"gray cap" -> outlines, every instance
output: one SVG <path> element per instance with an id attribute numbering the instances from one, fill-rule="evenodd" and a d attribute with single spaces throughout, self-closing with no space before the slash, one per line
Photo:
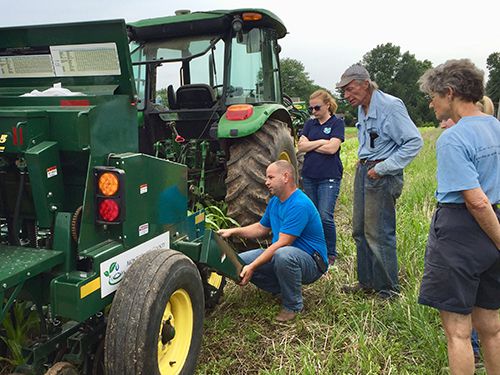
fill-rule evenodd
<path id="1" fill-rule="evenodd" d="M 370 80 L 370 76 L 368 71 L 360 64 L 355 64 L 351 66 L 342 74 L 340 82 L 336 83 L 336 88 L 341 88 L 347 85 L 354 80 Z"/>

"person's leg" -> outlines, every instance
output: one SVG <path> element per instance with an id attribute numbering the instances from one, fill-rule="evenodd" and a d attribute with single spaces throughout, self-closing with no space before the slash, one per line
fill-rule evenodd
<path id="1" fill-rule="evenodd" d="M 474 358 L 471 344 L 470 343 L 470 336 L 472 328 L 471 318 L 471 314 L 465 315 L 441 310 L 440 314 L 448 345 L 448 356 L 450 372 L 453 375 L 470 375 L 474 374 Z"/>
<path id="2" fill-rule="evenodd" d="M 302 185 L 304 193 L 309 197 L 316 207 L 318 207 L 318 199 L 317 190 L 318 186 L 315 179 L 310 178 L 306 177 L 302 177 Z"/>
<path id="3" fill-rule="evenodd" d="M 477 362 L 480 360 L 480 345 L 478 336 L 477 331 L 475 328 L 473 328 L 471 334 L 471 343 L 474 355 L 474 359 L 476 363 Z"/>
<path id="4" fill-rule="evenodd" d="M 317 206 L 322 222 L 327 248 L 327 254 L 330 260 L 333 256 L 333 261 L 337 257 L 336 244 L 336 228 L 334 220 L 334 212 L 336 203 L 340 188 L 340 180 L 332 179 L 326 179 L 318 181 L 317 196 L 318 201 Z"/>
<path id="5" fill-rule="evenodd" d="M 269 262 L 256 269 L 250 281 L 259 288 L 266 291 L 276 295 L 280 293 L 280 286 L 278 280 L 274 271 L 274 268 L 271 262 Z M 250 250 L 239 254 L 240 258 L 244 261 L 245 264 L 249 264 L 255 260 L 263 251 L 263 249 L 257 249 L 253 250 Z"/>
<path id="6" fill-rule="evenodd" d="M 500 374 L 500 325 L 499 310 L 489 310 L 477 307 L 474 307 L 472 314 L 472 319 L 474 327 L 478 330 L 486 370 L 489 375 L 493 374 L 498 375 Z"/>
<path id="7" fill-rule="evenodd" d="M 373 275 L 373 286 L 375 290 L 391 296 L 391 293 L 399 291 L 398 272 L 398 265 L 396 247 L 396 211 L 395 206 L 397 197 L 401 194 L 403 184 L 402 175 L 397 176 L 385 176 L 376 180 L 366 178 L 365 193 L 365 210 L 364 215 L 365 219 L 364 226 L 368 250 L 371 254 L 371 271 Z"/>
<path id="8" fill-rule="evenodd" d="M 352 234 L 356 244 L 357 254 L 357 275 L 359 283 L 366 288 L 373 288 L 373 279 L 371 262 L 371 255 L 368 250 L 365 234 L 364 224 L 365 218 L 365 182 L 367 170 L 366 166 L 361 165 L 357 165 L 355 175 L 353 190 L 353 232 Z"/>
<path id="9" fill-rule="evenodd" d="M 274 271 L 280 286 L 283 306 L 286 310 L 294 312 L 300 312 L 303 308 L 302 289 L 302 285 L 311 283 L 317 280 L 321 275 L 313 258 L 303 250 L 290 246 L 279 248 L 275 253 L 272 260 Z"/>

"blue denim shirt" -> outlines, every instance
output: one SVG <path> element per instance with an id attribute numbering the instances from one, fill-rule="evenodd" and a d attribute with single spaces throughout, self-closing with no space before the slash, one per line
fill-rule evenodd
<path id="1" fill-rule="evenodd" d="M 400 99 L 376 89 L 372 94 L 367 115 L 361 106 L 358 107 L 358 138 L 359 144 L 358 155 L 359 159 L 378 160 L 385 159 L 385 161 L 377 164 L 374 171 L 380 175 L 395 175 L 401 172 L 416 156 L 423 145 L 423 141 L 419 131 L 409 116 L 406 107 Z"/>

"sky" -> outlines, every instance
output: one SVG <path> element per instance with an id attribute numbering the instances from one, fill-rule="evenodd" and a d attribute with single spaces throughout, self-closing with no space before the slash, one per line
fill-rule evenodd
<path id="1" fill-rule="evenodd" d="M 392 0 L 357 0 L 331 1 L 323 0 L 294 2 L 279 0 L 253 1 L 229 0 L 185 0 L 181 1 L 163 0 L 82 0 L 78 1 L 60 0 L 0 0 L 0 27 L 106 19 L 124 18 L 127 22 L 148 18 L 173 15 L 175 10 L 186 9 L 193 11 L 244 8 L 265 8 L 276 14 L 284 23 L 289 33 L 280 43 L 282 47 L 281 58 L 289 57 L 301 61 L 316 84 L 332 90 L 345 69 L 352 64 L 360 61 L 365 54 L 380 44 L 391 43 L 400 47 L 402 53 L 408 51 L 420 60 L 429 59 L 435 66 L 451 58 L 469 58 L 487 74 L 486 59 L 491 53 L 500 51 L 500 1 L 488 0 L 466 3 L 462 0 L 420 0 L 416 1 Z"/>

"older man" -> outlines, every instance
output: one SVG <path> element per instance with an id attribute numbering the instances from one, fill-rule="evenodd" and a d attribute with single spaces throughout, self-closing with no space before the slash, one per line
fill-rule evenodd
<path id="1" fill-rule="evenodd" d="M 344 292 L 355 292 L 359 291 L 374 292 L 382 299 L 391 299 L 399 293 L 398 266 L 396 248 L 396 227 L 395 204 L 402 191 L 403 183 L 403 170 L 418 153 L 423 144 L 421 136 L 415 125 L 410 118 L 402 101 L 379 90 L 375 82 L 371 81 L 368 71 L 362 65 L 353 65 L 345 71 L 336 87 L 342 90 L 345 98 L 353 106 L 358 106 L 358 134 L 359 146 L 358 153 L 359 161 L 357 165 L 354 184 L 353 231 L 357 249 L 357 258 L 358 284 L 343 287 Z"/>
<path id="2" fill-rule="evenodd" d="M 500 122 L 492 116 L 486 115 L 478 109 L 476 102 L 482 98 L 484 90 L 483 73 L 468 59 L 448 61 L 426 72 L 420 79 L 421 90 L 429 95 L 430 105 L 439 121 L 450 118 L 457 124 L 446 130 L 439 138 L 436 145 L 437 165 L 437 207 L 432 219 L 426 250 L 424 273 L 419 296 L 419 303 L 438 309 L 448 342 L 448 354 L 451 374 L 474 374 L 474 359 L 470 339 L 473 324 L 478 331 L 483 351 L 487 374 L 500 374 L 500 211 L 498 207 L 500 200 Z"/>
<path id="3" fill-rule="evenodd" d="M 270 201 L 260 222 L 243 227 L 219 230 L 219 234 L 226 238 L 233 235 L 252 239 L 266 236 L 272 229 L 273 237 L 272 245 L 265 249 L 257 249 L 241 253 L 240 256 L 246 264 L 243 268 L 240 275 L 242 279 L 240 285 L 245 285 L 250 281 L 260 288 L 276 295 L 281 295 L 282 303 L 282 309 L 276 318 L 277 321 L 284 322 L 292 319 L 303 309 L 302 284 L 309 284 L 317 280 L 326 270 L 328 265 L 326 247 L 320 216 L 312 201 L 300 190 L 296 188 L 295 172 L 293 166 L 289 162 L 280 160 L 269 165 L 266 172 L 266 185 L 273 196 Z"/>

